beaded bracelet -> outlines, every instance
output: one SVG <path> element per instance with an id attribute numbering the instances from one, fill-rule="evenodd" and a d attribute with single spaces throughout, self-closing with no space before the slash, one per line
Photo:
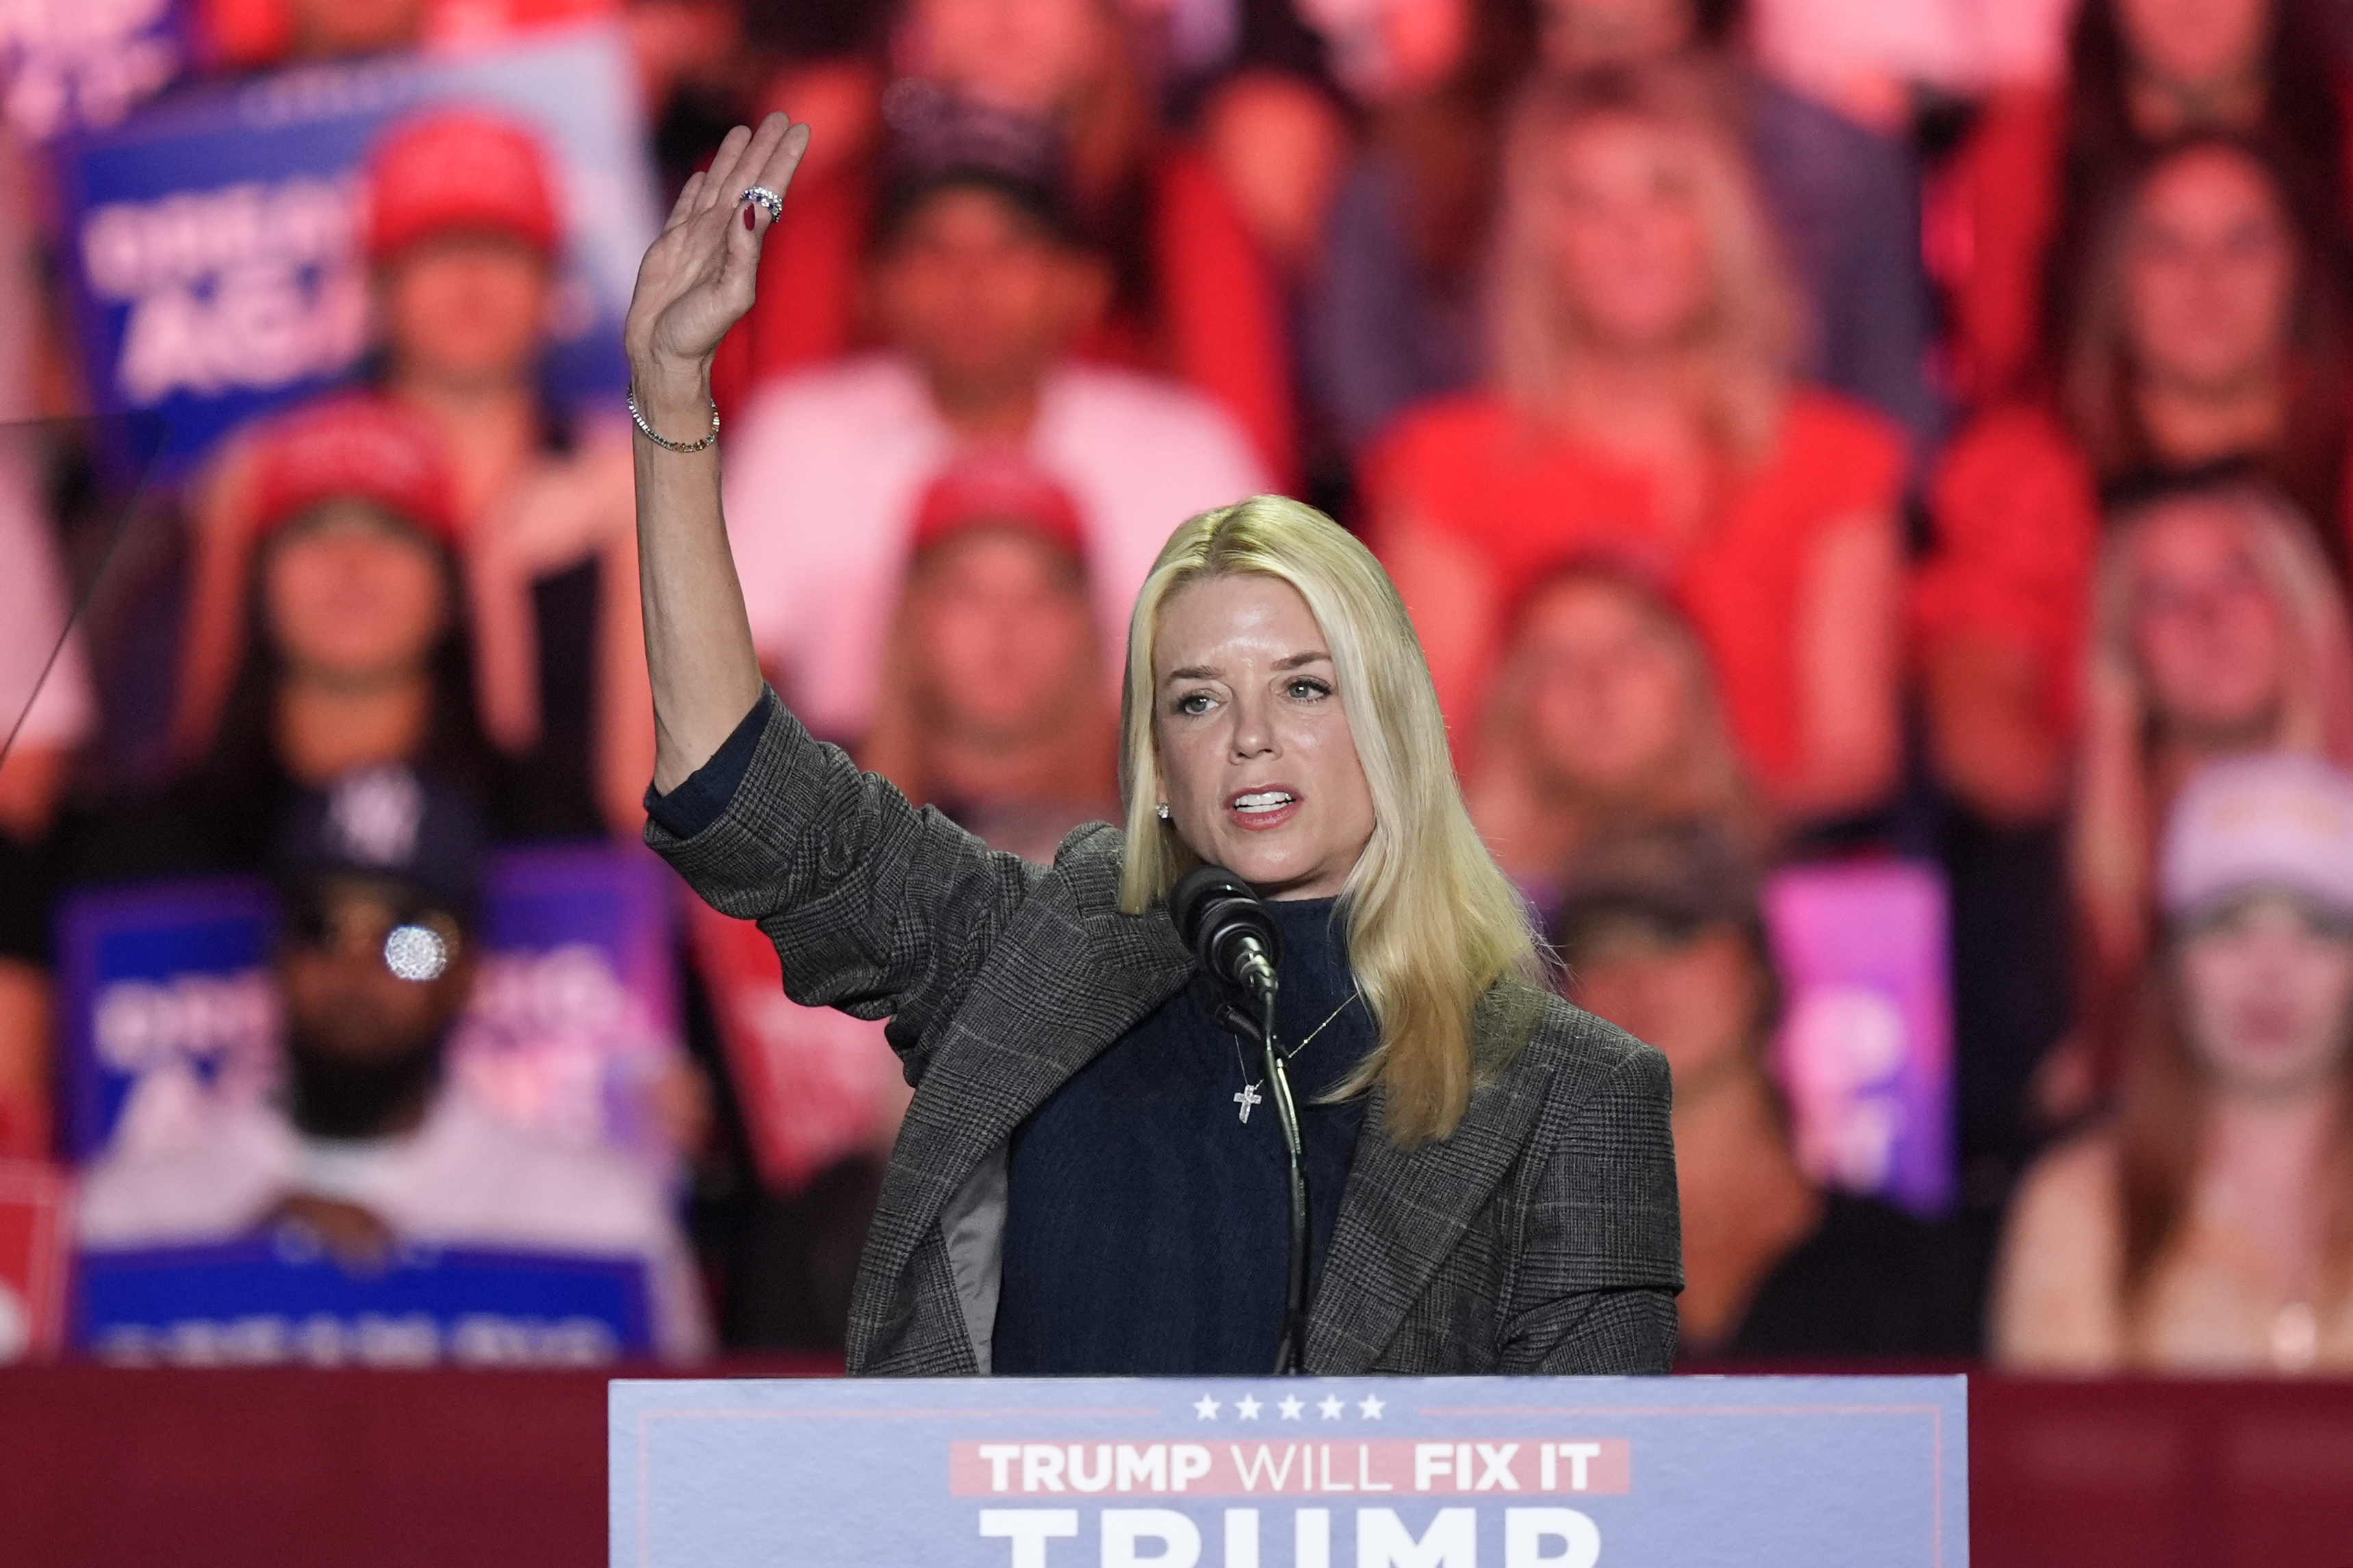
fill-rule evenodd
<path id="1" fill-rule="evenodd" d="M 714 401 L 712 407 L 710 430 L 699 440 L 689 443 L 673 441 L 661 436 L 652 428 L 635 401 L 634 389 L 631 385 L 627 395 L 628 408 L 638 430 L 654 443 L 672 452 L 689 454 L 705 450 L 715 442 L 720 429 L 721 416 Z"/>

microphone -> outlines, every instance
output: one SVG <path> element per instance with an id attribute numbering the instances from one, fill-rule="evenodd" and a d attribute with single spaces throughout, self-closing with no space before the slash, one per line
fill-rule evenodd
<path id="1" fill-rule="evenodd" d="M 1280 931 L 1261 899 L 1248 884 L 1224 868 L 1204 865 L 1187 874 L 1169 895 L 1169 910 L 1177 932 L 1209 973 L 1270 1007 L 1279 985 Z"/>
<path id="2" fill-rule="evenodd" d="M 1169 910 L 1176 931 L 1207 972 L 1255 1002 L 1260 1013 L 1255 1028 L 1230 1005 L 1219 1010 L 1218 1021 L 1237 1035 L 1256 1034 L 1262 1047 L 1264 1068 L 1285 1153 L 1289 1241 L 1284 1295 L 1283 1330 L 1274 1369 L 1277 1375 L 1302 1375 L 1308 1322 L 1307 1299 L 1310 1196 L 1303 1163 L 1302 1131 L 1284 1057 L 1276 1040 L 1275 1019 L 1281 931 L 1256 891 L 1224 868 L 1204 864 L 1183 878 L 1169 895 Z"/>

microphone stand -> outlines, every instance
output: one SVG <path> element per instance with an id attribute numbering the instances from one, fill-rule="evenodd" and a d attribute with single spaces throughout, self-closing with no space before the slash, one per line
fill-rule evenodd
<path id="1" fill-rule="evenodd" d="M 1271 988 L 1261 992 L 1261 1033 L 1270 1091 L 1284 1143 L 1288 1179 L 1290 1242 L 1285 1290 L 1284 1328 L 1274 1371 L 1277 1375 L 1303 1375 L 1307 1315 L 1310 1205 L 1307 1184 L 1303 1166 L 1303 1143 L 1296 1105 L 1288 1079 L 1287 1063 L 1276 1043 L 1274 994 Z"/>

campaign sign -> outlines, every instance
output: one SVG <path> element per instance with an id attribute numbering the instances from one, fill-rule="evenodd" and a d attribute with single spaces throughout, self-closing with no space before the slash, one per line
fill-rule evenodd
<path id="1" fill-rule="evenodd" d="M 326 1256 L 302 1232 L 288 1226 L 271 1237 L 203 1247 L 85 1250 L 77 1257 L 72 1318 L 73 1345 L 101 1359 L 122 1364 L 591 1365 L 651 1353 L 649 1306 L 643 1266 L 636 1259 L 406 1247 L 379 1273 L 354 1273 Z"/>
<path id="2" fill-rule="evenodd" d="M 493 860 L 484 904 L 484 959 L 470 1007 L 451 1043 L 453 1070 L 483 1100 L 519 1123 L 575 1146 L 610 1144 L 659 1167 L 674 1154 L 649 1114 L 653 1081 L 672 1068 L 683 1053 L 673 955 L 672 873 L 645 848 L 589 845 L 507 851 Z"/>
<path id="3" fill-rule="evenodd" d="M 1802 1563 L 1810 1568 L 1964 1568 L 1968 1559 L 1964 1378 L 1018 1379 L 614 1382 L 609 1397 L 610 1562 L 617 1568 L 853 1568 L 880 1563 L 1008 1568 L 1602 1568 L 1611 1564 Z"/>
<path id="4" fill-rule="evenodd" d="M 1905 861 L 1788 868 L 1771 879 L 1765 900 L 1770 942 L 1784 991 L 1783 1019 L 1774 1051 L 1778 1076 L 1790 1102 L 1800 1163 L 1816 1180 L 1849 1192 L 1878 1196 L 1927 1217 L 1945 1213 L 1954 1198 L 1952 1057 L 1945 889 L 1934 869 Z"/>
<path id="5" fill-rule="evenodd" d="M 465 103 L 501 111 L 538 131 L 552 159 L 566 234 L 566 269 L 546 372 L 550 386 L 568 400 L 617 400 L 627 379 L 618 334 L 638 260 L 655 229 L 652 173 L 642 142 L 633 68 L 618 29 L 601 25 L 558 31 L 519 47 L 309 66 L 187 92 L 153 104 L 111 129 L 60 141 L 56 155 L 64 210 L 62 257 L 79 304 L 81 347 L 94 404 L 104 412 L 158 411 L 171 429 L 159 467 L 170 478 L 246 418 L 323 389 L 352 374 L 368 344 L 368 282 L 361 247 L 362 171 L 370 147 L 392 122 L 439 103 Z"/>
<path id="6" fill-rule="evenodd" d="M 256 1100 L 272 1089 L 278 1077 L 276 995 L 265 969 L 273 914 L 271 895 L 254 879 L 221 879 L 79 893 L 64 902 L 58 925 L 68 1150 L 77 1161 L 90 1158 L 124 1129 L 132 1143 L 167 1134 L 211 1098 Z"/>
<path id="7" fill-rule="evenodd" d="M 516 1123 L 572 1145 L 609 1144 L 660 1167 L 670 1156 L 648 1112 L 649 1085 L 681 1052 L 670 952 L 670 907 L 664 867 L 644 850 L 583 845 L 504 851 L 492 860 L 483 910 L 483 949 L 473 1000 L 450 1043 L 450 1072 Z M 86 1160 L 114 1141 L 134 1148 L 168 1139 L 216 1098 L 253 1100 L 273 1089 L 279 1071 L 277 997 L 266 969 L 274 908 L 267 889 L 248 879 L 213 879 L 79 893 L 65 903 L 58 927 L 69 1150 Z"/>

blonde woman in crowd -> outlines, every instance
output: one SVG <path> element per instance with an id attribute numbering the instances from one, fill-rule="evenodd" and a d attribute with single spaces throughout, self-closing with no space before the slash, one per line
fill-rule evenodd
<path id="1" fill-rule="evenodd" d="M 2274 752 L 2215 763 L 2186 783 L 2167 824 L 2157 890 L 2162 922 L 2129 1041 L 2126 1091 L 2116 1116 L 2047 1153 L 2026 1175 L 2009 1222 L 1992 1307 L 1993 1353 L 2008 1367 L 2049 1372 L 2353 1372 L 2353 777 L 2310 756 Z"/>
<path id="2" fill-rule="evenodd" d="M 2084 694 L 2085 721 L 2070 847 L 2070 875 L 2096 1001 L 2138 965 L 2149 942 L 2156 835 L 2180 782 L 2206 761 L 2250 752 L 2284 749 L 2353 766 L 2353 651 L 2343 597 L 2306 521 L 2268 484 L 2233 471 L 2166 484 L 2115 508 L 2097 570 Z"/>
<path id="3" fill-rule="evenodd" d="M 1778 816 L 1831 818 L 1877 805 L 1896 776 L 1900 543 L 1895 521 L 1905 467 L 1902 436 L 1879 416 L 1791 379 L 1801 321 L 1737 146 L 1725 135 L 1713 77 L 1694 68 L 1663 66 L 1539 82 L 1517 106 L 1510 132 L 1490 303 L 1493 375 L 1489 391 L 1430 403 L 1403 418 L 1367 468 L 1375 542 L 1415 616 L 1444 705 L 1463 734 L 1495 665 L 1507 606 L 1561 558 L 1597 549 L 1641 563 L 1686 606 L 1721 679 L 1726 717 L 1741 755 Z"/>

